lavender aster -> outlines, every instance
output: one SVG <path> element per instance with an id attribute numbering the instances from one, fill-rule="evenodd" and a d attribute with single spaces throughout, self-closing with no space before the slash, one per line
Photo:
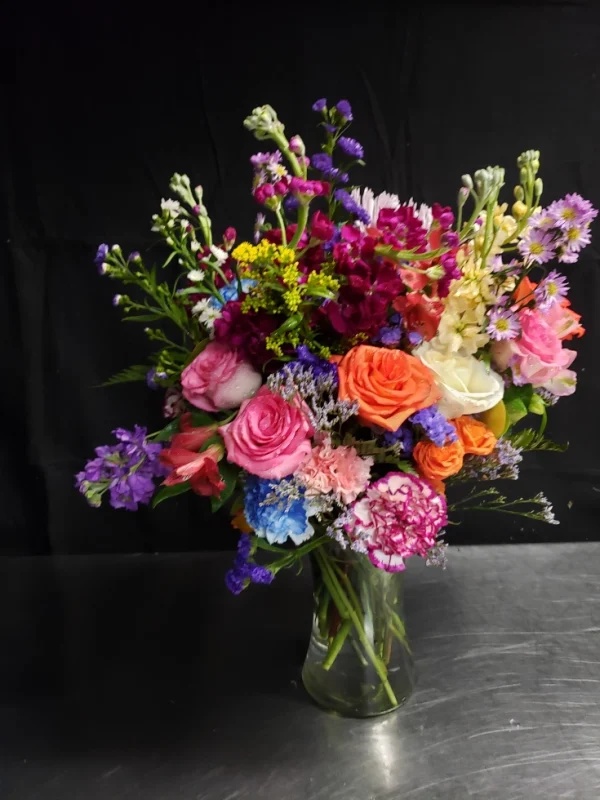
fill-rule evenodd
<path id="1" fill-rule="evenodd" d="M 546 263 L 554 258 L 555 254 L 552 234 L 538 229 L 533 229 L 529 228 L 524 238 L 519 241 L 518 248 L 523 258 L 530 262 L 534 262 L 540 264 Z"/>
<path id="2" fill-rule="evenodd" d="M 489 321 L 486 330 L 492 340 L 498 341 L 514 339 L 519 335 L 520 329 L 520 324 L 515 314 L 508 309 L 498 308 L 492 310 L 489 316 Z"/>
<path id="3" fill-rule="evenodd" d="M 538 309 L 544 311 L 550 309 L 554 304 L 559 303 L 566 297 L 569 289 L 569 285 L 566 278 L 553 269 L 538 285 L 534 291 L 534 296 L 536 300 Z"/>
<path id="4" fill-rule="evenodd" d="M 357 159 L 362 159 L 364 155 L 364 148 L 358 141 L 350 137 L 340 137 L 337 143 L 338 147 L 342 150 L 343 153 L 352 158 Z"/>

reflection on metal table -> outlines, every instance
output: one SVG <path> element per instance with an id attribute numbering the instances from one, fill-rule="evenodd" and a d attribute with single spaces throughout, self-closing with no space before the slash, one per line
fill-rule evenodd
<path id="1" fill-rule="evenodd" d="M 271 587 L 252 587 L 237 599 L 228 595 L 222 580 L 232 555 L 152 555 L 5 559 L 1 565 L 0 654 L 0 796 L 5 800 L 100 800 L 122 798 L 138 800 L 389 800 L 481 797 L 490 800 L 526 798 L 569 798 L 597 800 L 600 790 L 600 543 L 464 547 L 452 549 L 446 572 L 411 562 L 407 577 L 407 618 L 418 670 L 417 690 L 404 708 L 389 716 L 368 720 L 345 720 L 315 708 L 298 680 L 310 629 L 311 598 L 309 569 L 299 577 L 281 573 Z"/>

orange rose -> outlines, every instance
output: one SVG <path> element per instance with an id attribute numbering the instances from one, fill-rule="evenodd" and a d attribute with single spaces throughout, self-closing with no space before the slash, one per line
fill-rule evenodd
<path id="1" fill-rule="evenodd" d="M 365 345 L 360 345 L 350 350 L 338 363 L 339 383 L 339 399 L 359 402 L 359 420 L 364 424 L 373 424 L 390 431 L 396 431 L 412 414 L 435 403 L 442 397 L 434 381 L 432 372 L 417 358 L 398 350 L 393 350 Z"/>
<path id="2" fill-rule="evenodd" d="M 451 421 L 454 426 L 455 426 L 459 439 L 463 446 L 465 454 L 482 455 L 488 455 L 495 449 L 497 442 L 497 438 L 493 433 L 484 423 L 469 416 L 462 416 Z"/>
<path id="3" fill-rule="evenodd" d="M 464 449 L 461 441 L 457 440 L 440 448 L 432 442 L 424 441 L 418 442 L 413 451 L 413 456 L 421 476 L 432 482 L 443 480 L 459 472 L 463 465 Z"/>

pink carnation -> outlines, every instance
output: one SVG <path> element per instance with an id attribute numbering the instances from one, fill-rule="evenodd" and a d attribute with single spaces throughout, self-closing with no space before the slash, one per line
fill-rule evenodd
<path id="1" fill-rule="evenodd" d="M 436 492 L 429 483 L 415 476 L 400 472 L 392 472 L 368 486 L 365 496 L 352 505 L 353 519 L 346 527 L 346 531 L 351 539 L 359 540 L 366 546 L 370 560 L 376 566 L 390 572 L 405 570 L 404 560 L 413 555 L 425 557 L 430 549 L 435 545 L 437 536 L 447 522 L 447 507 L 445 498 Z"/>
<path id="2" fill-rule="evenodd" d="M 324 441 L 313 448 L 309 458 L 300 469 L 298 476 L 308 488 L 308 495 L 333 493 L 339 501 L 347 505 L 355 500 L 366 487 L 370 478 L 370 469 L 373 465 L 373 458 L 361 458 L 354 447 L 332 447 L 329 436 Z"/>

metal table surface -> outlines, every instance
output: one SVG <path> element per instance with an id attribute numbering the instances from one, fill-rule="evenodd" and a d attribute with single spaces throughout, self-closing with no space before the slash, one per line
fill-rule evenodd
<path id="1" fill-rule="evenodd" d="M 600 797 L 600 544 L 518 545 L 454 548 L 446 572 L 413 561 L 406 577 L 408 625 L 418 665 L 418 688 L 408 704 L 395 714 L 372 720 L 346 720 L 315 708 L 298 680 L 310 625 L 310 575 L 280 575 L 271 587 L 254 587 L 238 598 L 228 596 L 221 580 L 231 555 L 96 556 L 2 560 L 0 567 L 0 796 L 4 800 L 263 800 L 380 800 L 456 798 L 571 798 L 595 800 Z"/>

